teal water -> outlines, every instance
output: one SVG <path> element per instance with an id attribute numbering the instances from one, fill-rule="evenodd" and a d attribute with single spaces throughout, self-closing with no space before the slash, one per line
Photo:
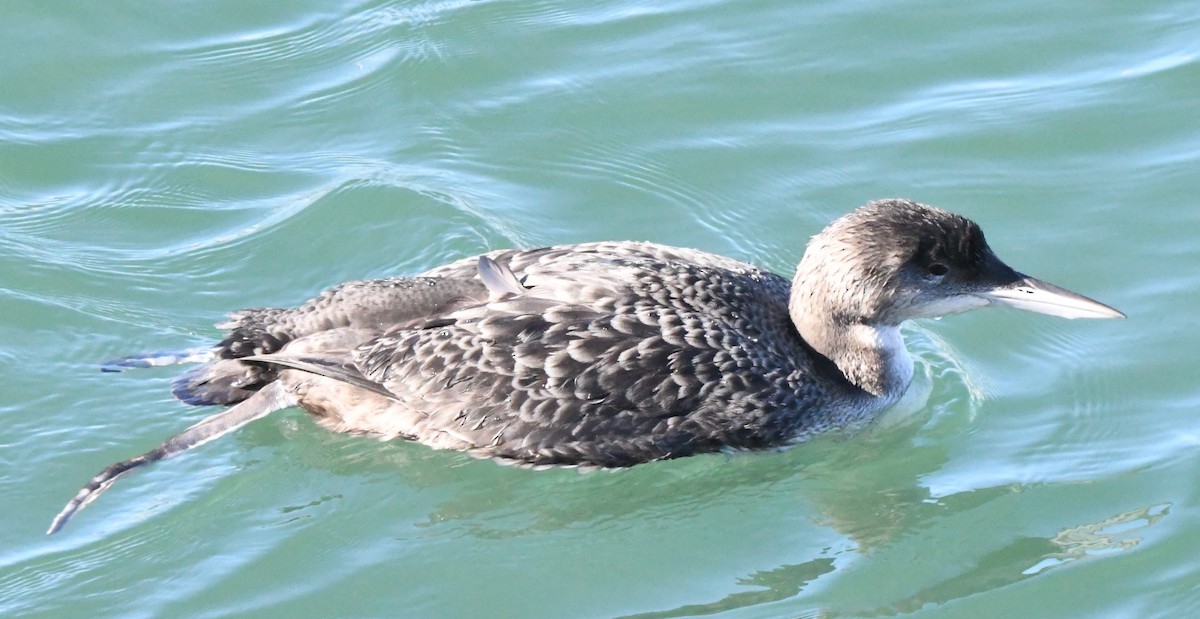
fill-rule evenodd
<path id="1" fill-rule="evenodd" d="M 711 2 L 458 2 L 5 3 L 0 28 L 0 421 L 0 617 L 1180 617 L 1200 613 L 1200 384 L 1195 308 L 1200 306 L 1200 15 L 1192 2 Z M 124 480 L 52 538 L 42 533 L 57 510 L 100 467 L 146 450 L 207 414 L 170 399 L 171 368 L 101 375 L 96 364 L 117 355 L 209 343 L 222 314 L 237 307 L 293 304 L 342 280 L 410 273 L 487 249 L 602 239 L 643 239 L 708 249 L 788 273 L 823 224 L 870 198 L 909 196 L 979 220 L 999 254 L 1017 268 L 1122 308 L 1129 320 L 1089 323 L 991 309 L 905 328 L 919 367 L 911 398 L 873 427 L 781 452 L 706 456 L 598 473 L 519 470 L 415 445 L 328 434 L 293 409 Z"/>

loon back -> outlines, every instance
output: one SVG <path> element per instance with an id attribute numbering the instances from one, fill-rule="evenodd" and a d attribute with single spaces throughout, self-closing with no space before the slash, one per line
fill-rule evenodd
<path id="1" fill-rule="evenodd" d="M 697 251 L 644 243 L 617 242 L 493 252 L 440 267 L 415 278 L 366 281 L 344 285 L 294 310 L 250 310 L 238 314 L 214 361 L 182 376 L 175 391 L 186 402 L 230 404 L 276 381 L 323 425 L 333 430 L 413 439 L 435 447 L 458 449 L 523 464 L 615 467 L 730 447 L 761 447 L 788 443 L 827 422 L 807 410 L 849 403 L 861 394 L 835 371 L 821 372 L 788 316 L 789 281 L 744 263 Z M 480 274 L 490 269 L 497 275 L 490 282 Z M 425 295 L 416 303 L 411 293 L 415 288 Z"/>

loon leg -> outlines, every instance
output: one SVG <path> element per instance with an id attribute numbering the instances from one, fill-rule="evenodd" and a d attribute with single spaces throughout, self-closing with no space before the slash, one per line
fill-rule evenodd
<path id="1" fill-rule="evenodd" d="M 94 500 L 123 476 L 141 466 L 168 458 L 215 439 L 278 410 L 295 405 L 295 400 L 278 382 L 272 382 L 246 400 L 221 412 L 206 418 L 146 453 L 108 466 L 90 480 L 66 505 L 53 520 L 47 532 L 48 536 L 61 529 L 74 514 Z"/>
<path id="2" fill-rule="evenodd" d="M 213 351 L 211 346 L 206 346 L 179 350 L 137 354 L 106 361 L 100 365 L 100 371 L 105 372 L 120 372 L 130 368 L 141 368 L 204 362 L 212 359 Z"/>

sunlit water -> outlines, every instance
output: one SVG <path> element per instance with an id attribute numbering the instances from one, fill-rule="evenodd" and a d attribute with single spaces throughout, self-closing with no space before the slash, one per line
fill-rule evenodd
<path id="1" fill-rule="evenodd" d="M 1200 612 L 1200 390 L 1196 308 L 1200 306 L 1200 113 L 1200 12 L 1189 2 L 678 2 L 561 3 L 468 1 L 402 3 L 6 4 L 0 31 L 0 356 L 5 380 L 0 406 L 0 617 L 777 617 L 930 615 L 964 617 L 1180 617 Z M 809 235 L 866 199 L 905 195 L 979 220 L 999 254 L 1019 269 L 1091 295 L 1128 312 L 1128 321 L 1080 322 L 991 310 L 905 328 L 919 368 L 907 400 L 871 427 L 780 452 L 703 456 L 614 472 L 526 471 L 409 444 L 327 434 L 294 409 L 126 479 L 51 539 L 42 534 L 55 512 L 99 467 L 144 451 L 207 414 L 170 399 L 171 368 L 102 375 L 97 363 L 124 354 L 206 344 L 219 334 L 210 325 L 236 307 L 293 304 L 342 280 L 414 272 L 489 248 L 629 237 L 702 248 L 790 273 Z"/>

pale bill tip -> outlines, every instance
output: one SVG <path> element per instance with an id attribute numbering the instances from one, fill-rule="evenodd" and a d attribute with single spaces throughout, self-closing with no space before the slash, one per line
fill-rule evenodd
<path id="1" fill-rule="evenodd" d="M 980 295 L 991 303 L 1028 311 L 1072 319 L 1082 318 L 1089 319 L 1110 319 L 1127 317 L 1123 312 L 1102 303 L 1047 282 L 1030 277 L 1025 277 L 1014 284 L 994 289 Z"/>

